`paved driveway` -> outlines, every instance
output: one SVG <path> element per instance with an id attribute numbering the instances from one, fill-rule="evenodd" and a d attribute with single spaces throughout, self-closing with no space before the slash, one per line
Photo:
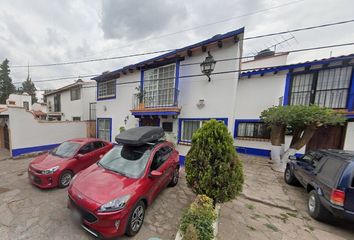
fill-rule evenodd
<path id="1" fill-rule="evenodd" d="M 0 161 L 0 240 L 34 239 L 38 240 L 45 239 L 95 239 L 71 221 L 69 211 L 66 207 L 67 193 L 67 189 L 41 190 L 29 184 L 26 170 L 30 159 L 24 159 L 20 160 L 4 160 Z M 179 218 L 184 208 L 187 207 L 194 198 L 193 194 L 187 187 L 183 177 L 179 184 L 174 188 L 167 188 L 162 193 L 148 209 L 143 227 L 137 236 L 132 238 L 121 238 L 119 239 L 146 240 L 152 237 L 157 236 L 163 239 L 174 239 L 175 234 L 179 223 Z"/>
<path id="2" fill-rule="evenodd" d="M 257 239 L 274 240 L 292 239 L 297 240 L 312 240 L 310 239 L 328 240 L 354 239 L 354 229 L 352 224 L 345 223 L 325 224 L 314 220 L 310 218 L 306 211 L 307 192 L 302 188 L 289 186 L 284 183 L 282 174 L 276 173 L 272 171 L 264 158 L 253 157 L 245 155 L 239 155 L 243 159 L 246 178 L 243 194 L 237 199 L 222 205 L 220 215 L 219 230 L 218 239 L 251 240 Z"/>

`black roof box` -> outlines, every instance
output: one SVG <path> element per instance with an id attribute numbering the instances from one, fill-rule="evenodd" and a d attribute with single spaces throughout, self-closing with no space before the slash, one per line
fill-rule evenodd
<path id="1" fill-rule="evenodd" d="M 163 128 L 159 127 L 154 127 L 146 126 L 144 127 L 139 127 L 126 130 L 119 134 L 115 137 L 116 142 L 121 144 L 132 145 L 137 146 L 156 141 L 163 137 L 165 134 Z"/>

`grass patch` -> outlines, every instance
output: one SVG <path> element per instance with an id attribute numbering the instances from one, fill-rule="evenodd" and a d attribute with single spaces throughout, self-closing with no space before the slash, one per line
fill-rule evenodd
<path id="1" fill-rule="evenodd" d="M 260 218 L 262 218 L 262 216 L 256 213 L 254 213 L 250 218 L 254 220 L 256 220 Z"/>
<path id="2" fill-rule="evenodd" d="M 267 223 L 263 225 L 270 229 L 274 231 L 274 232 L 278 232 L 279 230 L 276 226 L 270 223 Z"/>
<path id="3" fill-rule="evenodd" d="M 307 225 L 305 226 L 308 230 L 313 231 L 315 230 L 313 226 Z"/>
<path id="4" fill-rule="evenodd" d="M 248 209 L 253 210 L 255 209 L 255 206 L 252 204 L 245 204 L 245 205 Z"/>

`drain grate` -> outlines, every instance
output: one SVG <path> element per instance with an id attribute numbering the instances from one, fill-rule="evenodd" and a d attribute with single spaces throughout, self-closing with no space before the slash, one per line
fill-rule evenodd
<path id="1" fill-rule="evenodd" d="M 6 192 L 10 190 L 11 189 L 0 187 L 0 194 Z"/>

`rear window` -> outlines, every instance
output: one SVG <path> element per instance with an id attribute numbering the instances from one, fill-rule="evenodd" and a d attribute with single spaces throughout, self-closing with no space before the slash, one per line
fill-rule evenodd
<path id="1" fill-rule="evenodd" d="M 344 162 L 340 160 L 338 160 L 331 158 L 327 158 L 325 163 L 322 167 L 318 175 L 318 178 L 324 182 L 326 184 L 330 186 L 334 186 L 336 183 L 338 176 L 339 172 L 342 168 Z"/>

